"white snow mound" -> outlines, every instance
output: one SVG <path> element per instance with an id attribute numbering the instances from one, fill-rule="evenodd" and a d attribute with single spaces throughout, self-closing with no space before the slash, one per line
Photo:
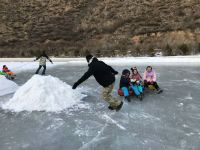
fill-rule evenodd
<path id="1" fill-rule="evenodd" d="M 55 77 L 49 76 L 45 76 L 35 75 L 30 79 L 22 86 L 17 90 L 13 97 L 7 103 L 3 104 L 2 108 L 4 109 L 8 109 L 16 112 L 25 111 L 41 111 L 56 112 L 64 110 L 64 109 L 72 107 L 77 104 L 81 102 L 79 101 L 87 95 L 82 94 L 77 90 L 72 90 L 71 86 L 62 81 Z"/>
<path id="2" fill-rule="evenodd" d="M 0 75 L 0 96 L 2 96 L 8 94 L 13 93 L 18 89 L 18 85 L 14 82 L 10 80 L 6 79 L 6 77 L 2 75 Z"/>

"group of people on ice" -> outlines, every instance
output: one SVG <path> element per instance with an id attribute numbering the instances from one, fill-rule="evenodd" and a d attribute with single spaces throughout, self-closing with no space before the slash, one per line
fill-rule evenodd
<path id="1" fill-rule="evenodd" d="M 122 72 L 121 78 L 120 81 L 118 93 L 120 96 L 124 96 L 127 101 L 129 102 L 131 101 L 130 96 L 134 95 L 133 94 L 141 100 L 143 99 L 144 95 L 144 89 L 146 88 L 150 88 L 150 86 L 151 86 L 157 90 L 157 93 L 161 93 L 162 91 L 159 87 L 156 81 L 156 74 L 154 70 L 153 70 L 151 66 L 147 66 L 143 76 L 143 79 L 142 77 L 138 71 L 137 67 L 132 67 L 130 72 L 128 69 L 124 69 Z"/>
<path id="2" fill-rule="evenodd" d="M 111 110 L 116 110 L 116 111 L 120 110 L 123 105 L 123 101 L 121 101 L 112 96 L 112 94 L 111 94 L 115 84 L 115 76 L 119 73 L 110 66 L 106 64 L 102 61 L 100 61 L 95 57 L 90 54 L 86 56 L 86 59 L 88 63 L 88 69 L 82 77 L 76 82 L 74 84 L 72 87 L 74 89 L 83 82 L 93 75 L 98 83 L 103 87 L 102 96 L 103 99 L 108 102 L 109 106 L 107 107 Z M 128 69 L 124 69 L 121 76 L 118 93 L 120 96 L 124 96 L 128 101 L 129 102 L 131 101 L 130 96 L 134 94 L 137 97 L 141 100 L 143 99 L 145 89 L 150 87 L 151 86 L 157 90 L 157 93 L 161 93 L 162 91 L 159 87 L 156 81 L 156 74 L 154 70 L 153 70 L 151 66 L 147 66 L 145 71 L 143 77 L 139 74 L 138 70 L 136 67 L 132 67 L 130 72 Z M 51 59 L 47 56 L 47 55 L 44 50 L 41 55 L 34 60 L 35 61 L 39 59 L 39 66 L 35 73 L 36 74 L 38 74 L 41 68 L 43 67 L 42 75 L 45 75 L 46 67 L 46 60 L 48 60 L 52 63 L 53 63 Z M 5 64 L 2 70 L 2 72 L 12 76 L 14 75 L 8 68 Z"/>
<path id="3" fill-rule="evenodd" d="M 121 109 L 123 105 L 123 101 L 118 100 L 114 97 L 111 94 L 114 87 L 115 81 L 115 76 L 119 73 L 110 66 L 106 64 L 102 61 L 100 61 L 95 57 L 90 54 L 86 56 L 86 59 L 88 63 L 88 69 L 82 77 L 76 82 L 74 84 L 72 87 L 74 89 L 83 82 L 93 75 L 97 82 L 103 87 L 102 96 L 103 99 L 108 102 L 109 106 L 107 107 L 111 110 L 115 110 L 117 111 Z M 127 100 L 130 101 L 130 90 L 134 91 L 135 95 L 139 98 L 142 99 L 144 94 L 144 89 L 149 87 L 149 85 L 154 86 L 158 93 L 161 93 L 162 91 L 159 87 L 156 81 L 156 74 L 154 70 L 153 70 L 151 66 L 148 66 L 145 71 L 144 73 L 143 80 L 136 67 L 131 68 L 131 72 L 127 69 L 123 70 L 120 81 L 120 89 Z"/>
<path id="4" fill-rule="evenodd" d="M 43 51 L 34 61 L 40 60 L 39 61 L 39 66 L 35 73 L 36 74 L 38 74 L 41 68 L 43 67 L 42 75 L 45 75 L 46 69 L 46 60 L 48 60 L 53 64 L 52 60 L 49 58 L 45 51 Z M 3 65 L 2 70 L 1 72 L 0 70 L 0 75 L 3 75 L 10 80 L 13 80 L 16 76 L 11 70 L 10 71 L 6 65 Z"/>

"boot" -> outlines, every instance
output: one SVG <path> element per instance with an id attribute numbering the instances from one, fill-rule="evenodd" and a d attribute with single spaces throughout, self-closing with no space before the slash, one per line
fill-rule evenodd
<path id="1" fill-rule="evenodd" d="M 141 93 L 138 97 L 141 102 L 143 99 L 143 95 Z"/>
<path id="2" fill-rule="evenodd" d="M 126 96 L 125 99 L 129 102 L 131 102 L 130 96 Z"/>
<path id="3" fill-rule="evenodd" d="M 108 109 L 113 110 L 115 109 L 111 106 L 108 106 Z"/>
<path id="4" fill-rule="evenodd" d="M 116 111 L 118 111 L 122 108 L 123 104 L 122 100 L 120 104 L 120 105 L 117 106 Z"/>
<path id="5" fill-rule="evenodd" d="M 163 92 L 163 90 L 162 89 L 158 89 L 157 92 L 157 94 L 159 94 Z"/>

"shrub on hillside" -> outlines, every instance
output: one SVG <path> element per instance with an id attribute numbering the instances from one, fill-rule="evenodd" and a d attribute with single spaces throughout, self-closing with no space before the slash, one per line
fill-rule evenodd
<path id="1" fill-rule="evenodd" d="M 182 53 L 183 55 L 187 55 L 190 54 L 189 48 L 188 48 L 187 44 L 181 44 L 183 45 L 179 45 L 178 48 Z"/>
<path id="2" fill-rule="evenodd" d="M 197 52 L 200 53 L 200 43 L 198 43 Z"/>
<path id="3" fill-rule="evenodd" d="M 167 56 L 172 56 L 173 55 L 173 51 L 171 47 L 170 48 L 169 44 L 167 44 L 165 50 L 164 55 Z"/>

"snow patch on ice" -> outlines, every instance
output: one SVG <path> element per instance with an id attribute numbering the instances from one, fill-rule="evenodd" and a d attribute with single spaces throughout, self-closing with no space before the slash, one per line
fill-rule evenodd
<path id="1" fill-rule="evenodd" d="M 186 133 L 187 136 L 191 136 L 195 134 L 192 132 L 189 133 Z"/>
<path id="2" fill-rule="evenodd" d="M 190 95 L 192 94 L 187 94 L 189 95 L 184 98 L 186 100 L 192 100 L 194 98 Z"/>
<path id="3" fill-rule="evenodd" d="M 188 93 L 188 94 L 182 97 L 176 99 L 183 101 L 193 100 L 193 98 L 191 94 L 192 93 Z"/>
<path id="4" fill-rule="evenodd" d="M 189 126 L 185 124 L 181 125 L 185 128 L 188 128 Z"/>
<path id="5" fill-rule="evenodd" d="M 78 104 L 82 103 L 81 102 L 80 100 L 86 96 L 86 95 L 79 93 L 81 92 L 77 89 L 78 90 L 72 90 L 71 86 L 69 85 L 57 78 L 52 76 L 46 76 L 34 75 L 32 78 L 27 81 L 24 85 L 19 88 L 11 99 L 2 106 L 3 109 L 8 109 L 16 112 L 25 111 L 41 111 L 54 112 L 58 112 L 68 108 L 71 108 Z"/>
<path id="6" fill-rule="evenodd" d="M 64 122 L 65 123 L 63 119 L 59 118 L 55 118 L 52 123 L 53 124 L 51 124 L 45 129 L 48 130 L 54 130 L 59 129 L 63 124 L 64 126 Z"/>
<path id="7" fill-rule="evenodd" d="M 132 113 L 128 114 L 130 118 L 135 119 L 133 120 L 141 121 L 145 120 L 146 123 L 151 122 L 160 121 L 161 119 L 150 114 L 143 112 L 138 112 L 136 113 Z"/>
<path id="8" fill-rule="evenodd" d="M 182 107 L 184 104 L 183 103 L 179 103 L 178 106 L 178 107 Z"/>
<path id="9" fill-rule="evenodd" d="M 87 120 L 83 119 L 85 120 L 75 120 L 76 126 L 74 134 L 79 136 L 79 137 L 81 136 L 86 137 L 84 136 L 89 137 L 97 136 L 95 135 L 100 131 L 98 130 L 104 126 L 104 125 L 99 123 L 99 122 L 91 120 Z"/>
<path id="10" fill-rule="evenodd" d="M 6 77 L 2 75 L 0 75 L 0 96 L 2 96 L 8 94 L 13 93 L 18 89 L 18 85 L 14 82 L 10 80 L 6 79 Z"/>

